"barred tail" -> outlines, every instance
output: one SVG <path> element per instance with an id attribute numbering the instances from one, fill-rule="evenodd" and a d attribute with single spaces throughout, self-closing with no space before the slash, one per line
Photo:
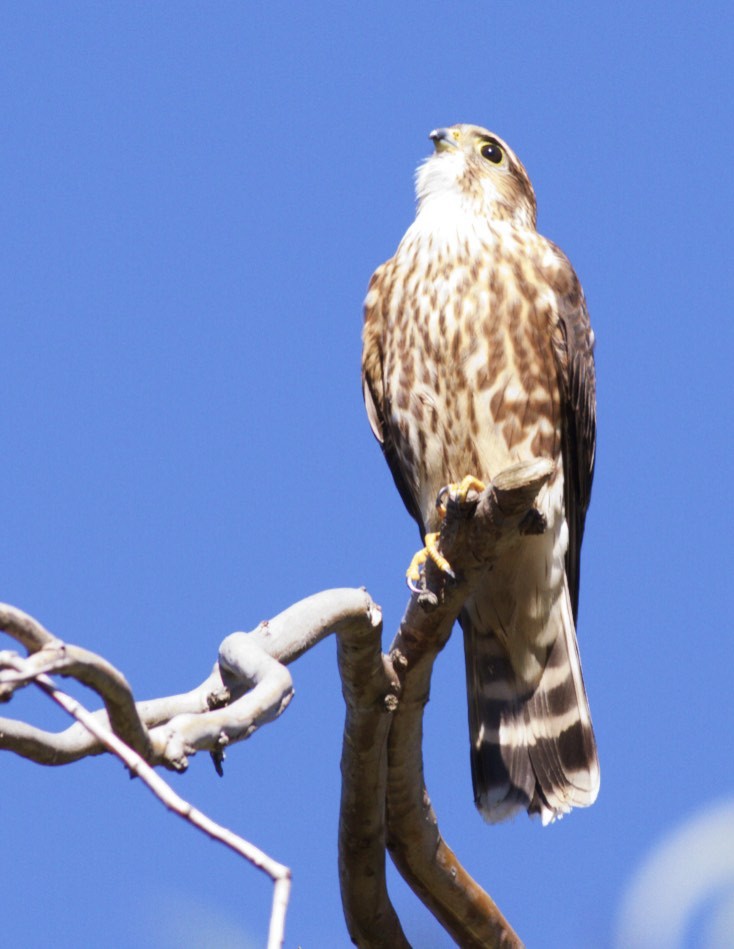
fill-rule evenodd
<path id="1" fill-rule="evenodd" d="M 569 596 L 566 588 L 551 610 L 548 623 L 557 626 L 557 631 L 547 628 L 544 642 L 552 642 L 539 683 L 533 688 L 517 679 L 501 641 L 491 632 L 476 628 L 465 609 L 461 619 L 464 630 L 471 748 L 471 763 L 475 802 L 486 821 L 499 822 L 522 810 L 540 814 L 544 825 L 574 808 L 588 806 L 596 800 L 600 779 L 596 745 L 583 681 Z"/>

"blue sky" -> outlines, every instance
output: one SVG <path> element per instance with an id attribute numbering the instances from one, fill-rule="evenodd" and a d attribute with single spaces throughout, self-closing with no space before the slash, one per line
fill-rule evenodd
<path id="1" fill-rule="evenodd" d="M 585 287 L 597 340 L 599 435 L 597 472 L 584 547 L 579 636 L 602 766 L 602 790 L 596 805 L 546 829 L 524 818 L 499 827 L 485 827 L 472 806 L 461 643 L 455 636 L 437 666 L 426 726 L 426 779 L 445 837 L 532 947 L 615 947 L 647 861 L 670 852 L 691 904 L 676 934 L 682 946 L 734 943 L 734 870 L 700 846 L 693 855 L 672 845 L 721 814 L 730 833 L 734 789 L 730 566 L 732 451 L 732 124 L 729 105 L 734 19 L 729 3 L 452 3 L 8 3 L 2 7 L 3 146 L 0 150 L 2 344 L 1 597 L 35 615 L 59 636 L 100 652 L 124 671 L 140 698 L 186 690 L 206 677 L 220 640 L 323 588 L 365 585 L 384 610 L 389 637 L 407 601 L 402 575 L 418 540 L 364 419 L 359 382 L 361 304 L 371 272 L 393 251 L 413 216 L 413 169 L 429 151 L 428 131 L 460 120 L 485 125 L 507 139 L 524 161 L 537 191 L 540 229 L 567 251 Z M 20 946 L 185 947 L 263 945 L 270 902 L 270 883 L 171 817 L 111 758 L 48 771 L 5 754 L 0 760 L 4 855 L 0 872 L 6 940 Z M 348 946 L 339 899 L 336 847 L 342 705 L 333 641 L 326 641 L 292 667 L 297 695 L 284 717 L 229 753 L 222 781 L 203 755 L 173 784 L 186 798 L 294 868 L 286 946 Z M 393 873 L 390 891 L 416 947 L 445 947 L 449 941 Z M 61 713 L 24 694 L 4 711 L 63 728 Z M 703 894 L 692 883 L 712 876 L 716 886 Z"/>

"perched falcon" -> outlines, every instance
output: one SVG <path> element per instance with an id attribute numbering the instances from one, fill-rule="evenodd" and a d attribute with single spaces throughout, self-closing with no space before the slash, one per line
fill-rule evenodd
<path id="1" fill-rule="evenodd" d="M 576 807 L 593 804 L 599 789 L 598 759 L 576 641 L 580 549 L 592 482 L 595 448 L 595 383 L 593 340 L 582 290 L 569 261 L 556 246 L 537 232 L 535 194 L 524 167 L 506 143 L 484 128 L 461 124 L 430 133 L 436 151 L 417 169 L 417 215 L 392 258 L 374 273 L 365 302 L 363 388 L 371 428 L 379 441 L 405 505 L 424 535 L 441 527 L 436 501 L 440 488 L 472 476 L 485 482 L 513 463 L 546 456 L 555 462 L 554 473 L 537 501 L 548 522 L 545 534 L 525 537 L 501 558 L 463 609 L 459 620 L 464 632 L 473 783 L 476 805 L 487 820 L 499 821 L 525 809 L 548 822 Z"/>

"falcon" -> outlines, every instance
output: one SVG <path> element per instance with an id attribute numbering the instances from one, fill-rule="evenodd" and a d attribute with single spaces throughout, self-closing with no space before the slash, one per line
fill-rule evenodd
<path id="1" fill-rule="evenodd" d="M 447 486 L 479 487 L 512 464 L 544 457 L 554 461 L 553 474 L 536 501 L 548 527 L 543 534 L 526 536 L 502 555 L 464 605 L 459 618 L 464 636 L 473 787 L 476 805 L 487 821 L 500 821 L 524 810 L 541 816 L 544 825 L 574 808 L 593 804 L 599 789 L 598 758 L 576 641 L 580 549 L 593 476 L 595 449 L 595 377 L 592 334 L 582 288 L 565 254 L 536 230 L 536 200 L 528 175 L 512 149 L 496 135 L 475 125 L 459 124 L 431 132 L 435 152 L 419 167 L 416 178 L 417 214 L 391 259 L 376 270 L 365 300 L 362 370 L 364 397 L 370 425 L 381 446 L 399 492 L 437 564 L 443 559 L 432 548 L 442 515 L 437 500 Z"/>

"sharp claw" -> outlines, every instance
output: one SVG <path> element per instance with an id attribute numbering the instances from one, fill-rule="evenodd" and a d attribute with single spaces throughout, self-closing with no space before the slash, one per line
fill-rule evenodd
<path id="1" fill-rule="evenodd" d="M 424 588 L 421 586 L 416 584 L 414 580 L 410 577 L 406 577 L 406 582 L 409 589 L 412 593 L 419 595 L 424 592 Z"/>
<path id="2" fill-rule="evenodd" d="M 423 548 L 414 555 L 406 572 L 406 581 L 409 588 L 414 592 L 420 592 L 420 587 L 416 588 L 415 583 L 422 583 L 423 573 L 423 568 L 428 555 L 427 548 Z"/>

